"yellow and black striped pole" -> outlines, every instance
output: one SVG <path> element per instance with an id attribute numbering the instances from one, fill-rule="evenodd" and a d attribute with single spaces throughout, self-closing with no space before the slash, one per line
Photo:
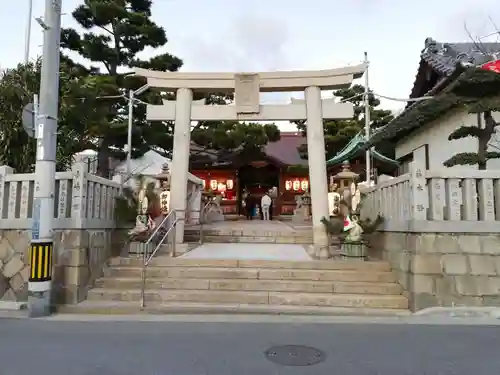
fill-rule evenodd
<path id="1" fill-rule="evenodd" d="M 47 316 L 52 313 L 52 297 L 51 293 L 52 285 L 53 261 L 53 255 L 54 251 L 53 242 L 45 240 L 38 242 L 31 242 L 29 251 L 30 263 L 30 272 L 28 286 L 28 313 L 29 317 L 35 317 Z"/>
<path id="2" fill-rule="evenodd" d="M 30 249 L 30 272 L 29 283 L 40 283 L 51 282 L 52 278 L 53 254 L 53 242 L 44 242 L 42 243 L 32 243 Z M 36 291 L 36 289 L 41 289 L 35 286 L 34 290 L 30 288 L 31 290 Z M 48 288 L 43 288 L 44 291 Z"/>

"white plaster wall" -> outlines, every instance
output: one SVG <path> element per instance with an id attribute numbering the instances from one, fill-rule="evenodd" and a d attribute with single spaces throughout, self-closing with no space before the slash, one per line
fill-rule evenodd
<path id="1" fill-rule="evenodd" d="M 448 137 L 451 132 L 461 126 L 477 125 L 477 118 L 476 114 L 470 114 L 464 110 L 460 110 L 441 118 L 434 122 L 427 125 L 417 132 L 405 138 L 397 143 L 395 152 L 397 159 L 403 158 L 414 150 L 427 144 L 429 156 L 429 169 L 433 170 L 445 168 L 443 162 L 459 152 L 477 152 L 477 139 L 470 137 L 463 139 L 449 141 Z M 497 159 L 488 161 L 487 169 L 500 169 L 500 159 Z M 470 166 L 466 165 L 451 167 L 457 169 L 477 169 L 477 166 Z M 500 149 L 500 136 L 492 139 L 491 144 L 497 144 Z M 495 120 L 500 121 L 500 113 L 495 113 Z M 500 150 L 490 147 L 490 151 L 500 151 Z"/>

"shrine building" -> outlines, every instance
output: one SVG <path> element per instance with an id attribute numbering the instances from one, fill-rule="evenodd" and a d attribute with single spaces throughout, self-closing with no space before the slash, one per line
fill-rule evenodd
<path id="1" fill-rule="evenodd" d="M 260 153 L 252 154 L 250 158 L 244 156 L 236 152 L 225 155 L 216 151 L 207 151 L 193 144 L 191 148 L 190 163 L 190 172 L 203 181 L 205 193 L 212 192 L 222 195 L 222 208 L 225 215 L 243 215 L 241 200 L 244 189 L 258 197 L 263 195 L 265 191 L 277 187 L 277 194 L 276 203 L 273 209 L 273 216 L 292 215 L 296 205 L 296 196 L 304 194 L 309 188 L 309 182 L 308 161 L 301 156 L 300 147 L 306 144 L 306 138 L 299 132 L 281 132 L 280 140 L 267 144 Z M 327 161 L 327 173 L 329 177 L 335 175 L 341 171 L 343 162 L 348 161 L 352 171 L 364 177 L 365 165 L 362 153 L 355 153 L 359 147 L 358 143 L 351 142 L 334 157 Z M 394 161 L 374 152 L 374 159 L 380 159 L 386 166 L 388 160 L 390 165 Z"/>
<path id="2" fill-rule="evenodd" d="M 281 215 L 292 214 L 296 205 L 294 197 L 309 190 L 308 160 L 302 158 L 299 151 L 299 147 L 306 143 L 306 139 L 298 132 L 282 132 L 280 140 L 268 144 L 259 152 L 253 153 L 250 158 L 236 152 L 225 155 L 219 152 L 208 152 L 197 150 L 196 144 L 192 146 L 190 161 L 190 172 L 203 181 L 205 192 L 211 191 L 222 195 L 222 208 L 225 215 L 243 215 L 241 200 L 244 189 L 256 196 L 262 196 L 267 190 L 277 187 L 278 195 L 273 211 L 273 215 Z"/>

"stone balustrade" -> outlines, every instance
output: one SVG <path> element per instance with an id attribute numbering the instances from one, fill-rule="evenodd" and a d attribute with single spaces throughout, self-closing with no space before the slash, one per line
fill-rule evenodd
<path id="1" fill-rule="evenodd" d="M 55 301 L 60 303 L 77 302 L 85 298 L 87 288 L 94 280 L 102 275 L 103 269 L 109 257 L 121 251 L 125 237 L 117 231 L 114 217 L 115 199 L 119 194 L 120 182 L 106 179 L 87 173 L 86 163 L 76 163 L 69 172 L 56 172 L 53 221 L 55 253 L 53 279 Z M 27 285 L 30 269 L 28 251 L 31 238 L 31 231 L 36 202 L 34 198 L 36 187 L 34 173 L 22 174 L 13 174 L 13 169 L 7 166 L 0 166 L 0 301 L 5 300 L 25 301 L 27 297 Z"/>
<path id="2" fill-rule="evenodd" d="M 405 290 L 413 310 L 434 306 L 500 306 L 500 210 L 500 170 L 447 169 L 436 171 L 421 170 L 412 164 L 411 173 L 386 181 L 366 190 L 361 212 L 362 218 L 374 218 L 378 213 L 386 219 L 380 231 L 371 235 L 372 256 L 388 260 Z"/>
<path id="3" fill-rule="evenodd" d="M 473 170 L 447 169 L 436 171 L 422 171 L 418 170 L 381 183 L 364 191 L 365 195 L 361 212 L 361 217 L 373 219 L 379 213 L 385 218 L 385 222 L 381 230 L 400 232 L 464 232 L 485 233 L 498 232 L 500 228 L 500 170 Z"/>
<path id="4" fill-rule="evenodd" d="M 55 302 L 60 303 L 75 303 L 84 299 L 89 288 L 95 280 L 105 272 L 107 262 L 110 257 L 121 254 L 127 237 L 125 231 L 117 227 L 115 220 L 115 199 L 119 195 L 123 176 L 117 176 L 112 180 L 99 177 L 87 172 L 88 166 L 83 162 L 73 164 L 72 171 L 56 173 L 53 220 L 55 253 L 53 279 Z M 28 251 L 31 238 L 35 201 L 35 174 L 14 174 L 12 168 L 0 165 L 0 301 L 5 300 L 23 301 L 27 299 L 27 285 L 30 269 Z M 186 214 L 186 223 L 196 225 L 199 221 L 201 199 L 200 185 L 190 180 L 187 185 L 189 210 Z"/>
<path id="5" fill-rule="evenodd" d="M 84 163 L 79 163 L 74 165 L 71 172 L 56 172 L 56 178 L 54 203 L 54 219 L 53 223 L 55 229 L 107 229 L 115 227 L 114 216 L 114 203 L 120 189 L 120 182 L 99 177 L 86 172 L 86 167 Z M 35 184 L 35 174 L 14 174 L 12 168 L 0 165 L 0 229 L 31 229 L 33 216 Z"/>

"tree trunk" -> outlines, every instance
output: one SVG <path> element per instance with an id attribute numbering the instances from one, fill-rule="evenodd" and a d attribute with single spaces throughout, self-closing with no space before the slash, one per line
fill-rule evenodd
<path id="1" fill-rule="evenodd" d="M 487 159 L 488 145 L 492 135 L 495 130 L 496 123 L 492 116 L 491 111 L 485 111 L 483 115 L 485 123 L 483 128 L 480 114 L 478 114 L 478 127 L 483 129 L 478 139 L 478 160 L 479 158 L 478 167 L 479 170 L 486 170 L 487 166 Z"/>

